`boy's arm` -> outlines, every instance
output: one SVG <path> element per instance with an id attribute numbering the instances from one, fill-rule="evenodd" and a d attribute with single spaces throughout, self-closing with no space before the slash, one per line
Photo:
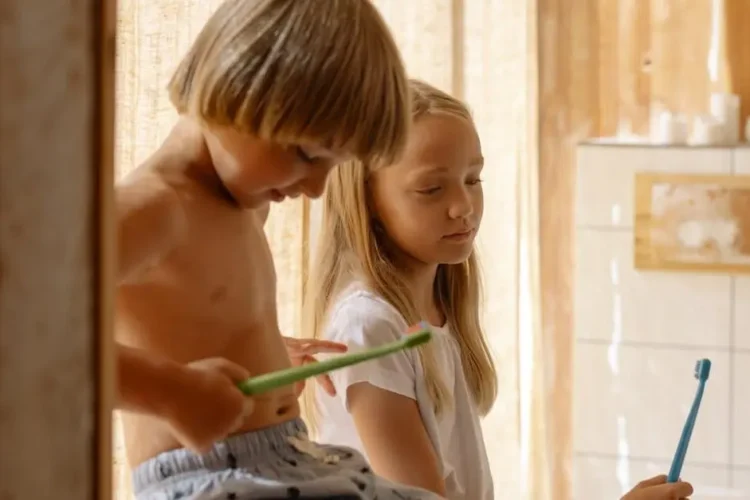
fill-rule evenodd
<path id="1" fill-rule="evenodd" d="M 169 401 L 172 394 L 181 387 L 182 366 L 174 362 L 153 356 L 140 349 L 132 348 L 117 343 L 116 349 L 118 402 L 117 409 L 167 418 L 169 409 L 164 406 L 164 402 Z"/>
<path id="2" fill-rule="evenodd" d="M 423 488 L 445 497 L 445 486 L 441 472 L 442 468 L 426 430 L 416 400 L 374 386 L 366 382 L 352 385 L 347 390 L 349 409 L 372 466 L 377 474 L 397 483 Z"/>
<path id="3" fill-rule="evenodd" d="M 186 224 L 185 217 L 179 198 L 172 188 L 156 176 L 144 176 L 133 182 L 119 185 L 115 192 L 117 224 L 117 248 L 118 254 L 117 277 L 118 285 L 131 280 L 170 251 L 184 233 Z"/>
<path id="4" fill-rule="evenodd" d="M 249 377 L 250 373 L 242 367 L 221 358 L 202 359 L 183 366 L 147 355 L 144 351 L 119 345 L 117 353 L 119 379 L 118 388 L 120 399 L 119 409 L 154 416 L 169 424 L 174 437 L 183 445 L 198 453 L 208 452 L 215 441 L 223 439 L 241 426 L 244 419 L 253 409 L 253 401 L 238 390 L 236 383 Z"/>
<path id="5" fill-rule="evenodd" d="M 135 181 L 118 185 L 115 192 L 118 246 L 117 281 L 119 285 L 134 279 L 142 272 L 169 252 L 182 236 L 185 226 L 185 219 L 176 193 L 157 176 L 140 177 Z M 167 400 L 170 389 L 182 374 L 182 366 L 169 360 L 155 357 L 142 350 L 128 347 L 116 343 L 117 371 L 117 409 L 157 415 L 162 413 L 161 402 Z"/>

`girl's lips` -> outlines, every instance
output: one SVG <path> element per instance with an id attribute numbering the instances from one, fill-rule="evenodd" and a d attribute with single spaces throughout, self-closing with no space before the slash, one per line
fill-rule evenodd
<path id="1" fill-rule="evenodd" d="M 466 231 L 455 233 L 447 235 L 442 238 L 451 241 L 461 242 L 470 239 L 474 233 L 474 229 Z"/>

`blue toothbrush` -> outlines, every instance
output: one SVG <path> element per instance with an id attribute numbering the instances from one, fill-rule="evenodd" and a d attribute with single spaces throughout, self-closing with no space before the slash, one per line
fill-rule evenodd
<path id="1" fill-rule="evenodd" d="M 709 377 L 711 366 L 711 361 L 707 359 L 701 359 L 696 362 L 695 369 L 695 378 L 698 379 L 698 388 L 691 408 L 683 429 L 682 433 L 671 467 L 667 478 L 667 482 L 674 483 L 678 481 L 692 434 L 705 387 L 706 382 Z"/>

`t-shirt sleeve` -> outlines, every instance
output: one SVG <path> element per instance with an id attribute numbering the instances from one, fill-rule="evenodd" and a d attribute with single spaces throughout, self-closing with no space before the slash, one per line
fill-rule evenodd
<path id="1" fill-rule="evenodd" d="M 373 297 L 365 296 L 348 297 L 335 311 L 326 330 L 326 339 L 346 344 L 352 353 L 398 340 L 405 334 L 405 324 L 396 311 L 386 304 Z M 330 374 L 338 395 L 343 398 L 344 405 L 348 410 L 347 389 L 354 384 L 365 382 L 379 388 L 416 400 L 416 375 L 413 360 L 407 352 L 403 351 L 335 371 Z"/>

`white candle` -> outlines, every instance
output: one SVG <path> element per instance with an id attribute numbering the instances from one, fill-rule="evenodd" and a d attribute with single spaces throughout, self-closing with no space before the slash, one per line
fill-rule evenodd
<path id="1" fill-rule="evenodd" d="M 662 110 L 656 117 L 654 121 L 654 129 L 651 135 L 653 143 L 662 144 L 686 144 L 688 137 L 688 123 L 686 118 L 681 115 L 676 115 Z"/>
<path id="2" fill-rule="evenodd" d="M 750 142 L 750 116 L 747 117 L 745 128 L 745 138 L 747 142 Z"/>
<path id="3" fill-rule="evenodd" d="M 725 133 L 724 142 L 731 145 L 740 141 L 740 100 L 739 96 L 733 94 L 717 93 L 712 93 L 710 97 L 710 114 L 724 125 Z"/>
<path id="4" fill-rule="evenodd" d="M 725 125 L 714 117 L 707 115 L 700 115 L 695 117 L 694 121 L 693 132 L 690 141 L 690 145 L 699 145 L 703 146 L 710 145 L 721 145 L 725 143 L 726 139 Z"/>

